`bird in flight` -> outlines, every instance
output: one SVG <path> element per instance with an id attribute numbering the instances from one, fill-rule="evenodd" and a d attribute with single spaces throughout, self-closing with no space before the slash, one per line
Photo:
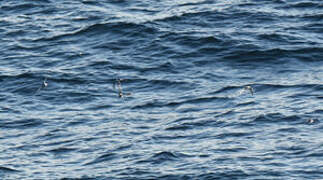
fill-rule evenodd
<path id="1" fill-rule="evenodd" d="M 252 96 L 254 95 L 254 91 L 252 87 L 250 86 L 246 86 L 245 85 L 244 90 L 249 90 Z"/>
<path id="2" fill-rule="evenodd" d="M 38 88 L 34 95 L 36 95 L 39 91 L 48 86 L 47 78 L 45 78 L 41 86 L 41 87 Z"/>
<path id="3" fill-rule="evenodd" d="M 123 93 L 122 88 L 121 81 L 123 81 L 123 79 L 116 79 L 116 82 L 114 84 L 114 88 L 115 90 L 117 85 L 118 90 L 118 94 L 119 98 L 123 98 L 124 96 L 128 96 L 132 94 L 130 93 Z"/>

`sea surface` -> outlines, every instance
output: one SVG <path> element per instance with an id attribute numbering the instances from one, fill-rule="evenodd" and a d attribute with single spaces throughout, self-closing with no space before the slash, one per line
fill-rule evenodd
<path id="1" fill-rule="evenodd" d="M 323 179 L 323 0 L 120 0 L 1 0 L 0 8 L 0 179 L 55 179 L 59 180 L 154 179 L 174 180 L 225 179 L 282 179 Z"/>

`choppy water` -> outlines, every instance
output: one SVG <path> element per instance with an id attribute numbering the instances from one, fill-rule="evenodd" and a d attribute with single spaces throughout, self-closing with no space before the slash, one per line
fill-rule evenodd
<path id="1" fill-rule="evenodd" d="M 323 179 L 323 142 L 322 138 L 323 104 L 323 2 L 319 0 L 186 0 L 175 1 L 101 0 L 31 0 L 21 1 L 7 0 L 0 3 L 0 179 L 7 179 L 306 179 Z M 246 86 L 253 87 L 254 95 L 250 93 Z"/>

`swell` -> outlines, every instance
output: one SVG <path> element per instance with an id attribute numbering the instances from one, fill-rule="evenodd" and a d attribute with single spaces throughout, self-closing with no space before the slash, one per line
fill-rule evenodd
<path id="1" fill-rule="evenodd" d="M 191 34 L 171 32 L 170 31 L 166 34 L 159 37 L 163 39 L 166 41 L 173 42 L 179 45 L 190 48 L 194 48 L 199 47 L 200 49 L 202 45 L 202 47 L 219 46 L 222 45 L 224 42 L 222 38 L 214 36 L 206 35 L 204 36 Z"/>
<path id="2" fill-rule="evenodd" d="M 212 5 L 213 3 L 213 1 L 211 0 L 201 0 L 203 1 L 189 2 L 182 2 L 178 5 L 179 7 L 184 6 L 194 6 L 199 5 L 197 6 L 206 5 Z"/>
<path id="3" fill-rule="evenodd" d="M 98 36 L 106 34 L 113 34 L 121 36 L 127 36 L 127 37 L 131 36 L 133 37 L 144 36 L 144 34 L 151 34 L 157 31 L 152 27 L 147 26 L 143 24 L 138 24 L 126 22 L 107 22 L 105 23 L 98 23 L 87 26 L 73 32 L 68 32 L 50 37 L 35 39 L 34 42 L 45 41 L 49 41 L 47 42 L 62 40 L 71 39 L 79 37 L 89 37 Z"/>
<path id="4" fill-rule="evenodd" d="M 297 124 L 303 119 L 299 116 L 295 115 L 287 116 L 281 113 L 267 113 L 269 114 L 261 115 L 258 116 L 252 121 L 258 124 L 259 123 L 284 123 L 289 122 Z"/>
<path id="5" fill-rule="evenodd" d="M 20 171 L 15 169 L 2 166 L 0 166 L 0 172 L 5 173 L 7 172 L 8 173 L 20 172 Z"/>
<path id="6" fill-rule="evenodd" d="M 166 151 L 161 151 L 163 152 L 158 152 L 153 154 L 152 156 L 147 159 L 138 161 L 137 163 L 142 164 L 140 163 L 145 163 L 158 164 L 167 162 L 176 161 L 182 159 L 186 157 L 190 157 L 188 155 L 181 153 L 177 153 Z"/>
<path id="7" fill-rule="evenodd" d="M 318 22 L 316 21 L 321 21 L 323 17 L 323 13 L 316 13 L 314 14 L 307 14 L 302 16 L 303 19 L 308 20 L 313 20 L 314 22 L 312 23 Z M 322 25 L 321 22 L 320 25 Z M 322 32 L 321 30 L 320 32 Z"/>
<path id="8" fill-rule="evenodd" d="M 306 1 L 302 2 L 302 1 L 300 2 L 287 3 L 281 8 L 288 9 L 298 9 L 311 8 L 309 9 L 313 8 L 317 8 L 320 7 L 320 4 L 316 2 L 312 1 Z"/>
<path id="9" fill-rule="evenodd" d="M 180 11 L 176 13 L 171 12 L 173 11 L 164 12 L 165 16 L 162 18 L 158 18 L 153 21 L 156 22 L 161 23 L 165 22 L 168 23 L 181 22 L 185 22 L 191 24 L 204 26 L 208 25 L 209 26 L 220 25 L 219 22 L 223 26 L 228 26 L 233 24 L 233 22 L 239 21 L 248 21 L 249 23 L 260 22 L 264 23 L 265 22 L 272 22 L 278 18 L 280 18 L 276 16 L 271 13 L 263 12 L 255 12 L 238 8 L 233 8 L 228 6 L 217 9 L 218 8 L 208 8 L 204 10 L 197 11 L 197 10 Z"/>
<path id="10" fill-rule="evenodd" d="M 161 108 L 175 108 L 185 104 L 195 104 L 193 105 L 207 103 L 217 100 L 219 102 L 223 102 L 231 98 L 227 97 L 222 97 L 210 96 L 208 97 L 198 97 L 196 98 L 179 101 L 165 101 L 155 100 L 142 103 L 136 105 L 131 107 L 133 109 L 142 109 Z M 192 112 L 192 109 L 191 110 Z"/>
<path id="11" fill-rule="evenodd" d="M 40 119 L 26 119 L 22 120 L 17 120 L 1 122 L 0 125 L 1 128 L 16 129 L 21 129 L 32 128 L 36 128 L 44 125 L 44 122 Z"/>
<path id="12" fill-rule="evenodd" d="M 264 84 L 256 83 L 252 85 L 258 89 L 256 90 L 261 91 L 272 92 L 274 90 L 294 89 L 309 89 L 320 90 L 320 85 L 316 84 L 283 84 Z"/>
<path id="13" fill-rule="evenodd" d="M 151 65 L 146 65 L 141 63 L 141 62 L 136 63 L 130 62 L 132 63 L 126 62 L 117 62 L 109 59 L 107 60 L 102 60 L 93 62 L 88 64 L 88 67 L 90 67 L 97 70 L 108 70 L 106 69 L 121 71 L 128 71 L 128 72 L 132 71 L 141 73 L 145 74 L 146 73 L 155 72 L 153 73 L 161 72 L 176 73 L 179 68 L 175 66 L 172 62 L 167 61 L 158 63 L 151 63 Z"/>
<path id="14" fill-rule="evenodd" d="M 323 57 L 322 53 L 323 49 L 322 47 L 304 47 L 306 48 L 288 49 L 277 48 L 265 50 L 247 50 L 237 49 L 233 51 L 228 55 L 226 55 L 222 58 L 225 60 L 244 62 L 252 61 L 259 62 L 277 62 L 277 60 L 283 58 L 287 57 L 292 58 L 296 58 L 301 61 L 312 61 L 316 62 L 321 61 Z"/>
<path id="15" fill-rule="evenodd" d="M 42 4 L 38 3 L 24 3 L 22 4 L 17 4 L 7 5 L 1 6 L 1 9 L 4 11 L 12 11 L 12 13 L 16 12 L 20 12 L 25 11 L 30 12 L 31 10 L 39 8 L 44 7 Z M 44 1 L 45 3 L 47 2 L 45 1 Z"/>
<path id="16" fill-rule="evenodd" d="M 266 41 L 275 42 L 282 44 L 293 44 L 293 45 L 306 43 L 307 40 L 298 36 L 292 36 L 288 34 L 279 33 L 275 32 L 271 33 L 265 34 L 260 34 L 258 35 L 259 39 L 262 39 Z"/>

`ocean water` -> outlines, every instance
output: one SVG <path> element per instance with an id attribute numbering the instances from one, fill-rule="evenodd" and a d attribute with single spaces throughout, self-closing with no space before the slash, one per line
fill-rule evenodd
<path id="1" fill-rule="evenodd" d="M 23 1 L 2 0 L 0 6 L 0 179 L 174 179 L 323 179 L 323 19 L 323 1 L 319 0 L 160 0 L 27 0 Z"/>

